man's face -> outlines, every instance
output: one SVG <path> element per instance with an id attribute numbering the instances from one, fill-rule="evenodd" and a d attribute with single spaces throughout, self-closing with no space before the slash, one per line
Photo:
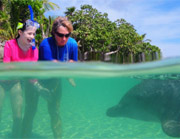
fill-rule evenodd
<path id="1" fill-rule="evenodd" d="M 60 26 L 55 33 L 55 36 L 54 34 L 56 42 L 58 46 L 64 46 L 67 42 L 70 35 L 70 33 L 66 27 Z"/>

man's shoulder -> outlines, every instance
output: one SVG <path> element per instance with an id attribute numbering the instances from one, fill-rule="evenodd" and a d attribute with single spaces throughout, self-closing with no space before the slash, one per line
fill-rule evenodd
<path id="1" fill-rule="evenodd" d="M 43 39 L 44 40 L 40 43 L 48 42 L 52 40 L 54 38 L 51 37 L 50 37 Z"/>
<path id="2" fill-rule="evenodd" d="M 68 42 L 73 42 L 77 43 L 75 39 L 71 37 L 69 37 Z"/>
<path id="3" fill-rule="evenodd" d="M 69 37 L 71 38 L 69 38 L 67 43 L 71 45 L 77 45 L 77 41 L 73 38 Z"/>
<path id="4" fill-rule="evenodd" d="M 49 45 L 53 42 L 53 38 L 51 37 L 47 38 L 46 38 L 41 42 L 40 46 L 44 46 Z"/>

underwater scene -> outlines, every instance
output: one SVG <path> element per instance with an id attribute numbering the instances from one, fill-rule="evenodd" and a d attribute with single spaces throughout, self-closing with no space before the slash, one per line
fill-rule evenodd
<path id="1" fill-rule="evenodd" d="M 134 64 L 118 64 L 99 62 L 55 63 L 51 62 L 23 63 L 18 63 L 0 64 L 0 110 L 1 115 L 0 128 L 0 138 L 11 138 L 15 137 L 24 138 L 41 138 L 45 139 L 56 138 L 68 139 L 103 138 L 115 139 L 122 138 L 169 138 L 180 137 L 180 57 L 151 62 Z"/>

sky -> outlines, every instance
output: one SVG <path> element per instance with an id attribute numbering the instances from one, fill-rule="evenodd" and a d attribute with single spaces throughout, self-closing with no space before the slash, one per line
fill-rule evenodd
<path id="1" fill-rule="evenodd" d="M 143 35 L 141 34 L 146 34 L 146 39 L 150 39 L 152 45 L 158 46 L 161 50 L 163 58 L 174 57 L 180 56 L 180 0 L 48 0 L 60 6 L 60 10 L 49 11 L 45 13 L 45 16 L 65 16 L 64 11 L 65 12 L 67 8 L 74 6 L 78 10 L 80 10 L 81 5 L 88 4 L 97 9 L 99 12 L 108 14 L 108 18 L 112 21 L 123 18 L 128 22 L 132 24 L 136 30 L 138 34 Z"/>

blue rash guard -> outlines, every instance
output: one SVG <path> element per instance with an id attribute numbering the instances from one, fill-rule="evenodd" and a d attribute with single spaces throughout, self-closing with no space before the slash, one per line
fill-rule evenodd
<path id="1" fill-rule="evenodd" d="M 56 41 L 55 40 L 53 37 L 49 37 L 49 38 L 44 39 L 41 43 L 39 47 L 39 60 L 54 60 L 65 61 L 72 60 L 77 61 L 78 59 L 78 46 L 76 40 L 70 37 L 69 38 L 65 46 L 61 47 L 59 47 L 56 45 Z"/>

